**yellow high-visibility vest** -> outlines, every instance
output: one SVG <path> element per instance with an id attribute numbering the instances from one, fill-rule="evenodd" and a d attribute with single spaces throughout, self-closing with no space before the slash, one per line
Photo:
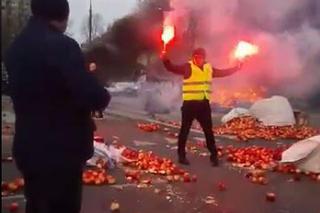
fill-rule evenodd
<path id="1" fill-rule="evenodd" d="M 212 75 L 213 71 L 211 65 L 208 63 L 204 64 L 203 69 L 203 70 L 197 66 L 191 61 L 189 61 L 189 63 L 191 67 L 191 74 L 189 78 L 188 79 L 184 79 L 183 84 L 182 93 L 183 91 L 183 99 L 184 101 L 193 100 L 210 100 L 211 93 L 211 89 Z"/>

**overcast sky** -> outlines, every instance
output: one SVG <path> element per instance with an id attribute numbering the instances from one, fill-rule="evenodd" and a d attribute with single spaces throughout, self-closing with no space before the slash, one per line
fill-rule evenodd
<path id="1" fill-rule="evenodd" d="M 115 20 L 124 16 L 130 13 L 136 7 L 137 0 L 92 0 L 93 9 L 93 13 L 100 13 L 104 19 L 105 27 L 106 28 Z M 90 0 L 69 0 L 71 14 L 70 12 L 70 19 L 72 23 L 70 30 L 74 38 L 80 43 L 84 40 L 81 34 L 81 26 L 84 19 L 89 13 L 89 4 Z"/>

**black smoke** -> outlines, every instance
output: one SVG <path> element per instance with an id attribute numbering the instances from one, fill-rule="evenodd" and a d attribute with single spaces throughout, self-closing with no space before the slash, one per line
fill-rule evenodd
<path id="1" fill-rule="evenodd" d="M 162 25 L 163 17 L 163 11 L 169 10 L 168 1 L 159 1 L 149 0 L 140 2 L 137 10 L 131 14 L 114 22 L 101 37 L 97 38 L 93 43 L 94 44 L 87 45 L 86 56 L 87 61 L 96 61 L 100 69 L 99 76 L 104 79 L 113 81 L 126 80 L 135 80 L 142 70 L 145 69 L 144 64 L 138 62 L 138 58 L 143 54 L 149 54 L 159 52 L 159 42 L 158 40 Z"/>

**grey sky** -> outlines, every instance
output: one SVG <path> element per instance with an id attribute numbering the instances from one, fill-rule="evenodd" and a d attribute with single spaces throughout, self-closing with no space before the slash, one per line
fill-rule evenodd
<path id="1" fill-rule="evenodd" d="M 92 0 L 93 8 L 93 13 L 100 13 L 103 17 L 105 25 L 104 27 L 106 28 L 115 20 L 124 16 L 132 11 L 136 7 L 137 0 Z M 72 25 L 70 29 L 74 37 L 80 44 L 83 40 L 81 33 L 81 26 L 84 19 L 88 14 L 89 8 L 89 0 L 69 0 L 71 14 L 70 12 L 70 20 L 72 21 Z"/>

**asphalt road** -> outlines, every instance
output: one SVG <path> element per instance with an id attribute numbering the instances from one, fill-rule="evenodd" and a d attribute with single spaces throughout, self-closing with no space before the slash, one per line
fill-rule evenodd
<path id="1" fill-rule="evenodd" d="M 288 182 L 291 176 L 277 173 L 268 173 L 269 184 L 264 186 L 250 183 L 244 176 L 245 171 L 234 168 L 224 161 L 219 168 L 214 168 L 210 166 L 208 157 L 202 157 L 196 154 L 189 153 L 188 157 L 192 165 L 182 167 L 193 174 L 197 175 L 198 179 L 196 183 L 179 183 L 169 184 L 162 182 L 155 183 L 151 188 L 138 188 L 134 185 L 125 185 L 123 169 L 117 167 L 109 172 L 117 178 L 117 186 L 84 186 L 83 197 L 82 213 L 101 213 L 110 212 L 109 207 L 111 202 L 116 199 L 120 205 L 121 213 L 160 213 L 164 212 L 171 213 L 207 213 L 211 212 L 222 213 L 320 213 L 320 184 L 303 177 L 300 182 Z M 136 126 L 137 120 L 114 116 L 108 116 L 106 120 L 97 121 L 98 127 L 97 134 L 105 137 L 108 141 L 112 141 L 112 137 L 116 136 L 120 138 L 120 143 L 134 148 L 154 151 L 156 154 L 176 160 L 176 151 L 167 147 L 168 144 L 163 133 L 159 132 L 151 133 L 146 133 L 140 130 Z M 237 143 L 229 139 L 218 137 L 217 144 L 225 145 L 232 144 L 236 146 L 247 146 L 255 144 L 262 146 L 277 146 L 276 142 L 254 141 L 247 143 Z M 20 175 L 13 164 L 2 162 L 2 180 L 9 180 Z M 2 198 L 2 212 L 8 212 L 6 206 L 11 202 L 17 202 L 22 206 L 19 212 L 23 212 L 24 201 L 23 195 L 19 194 L 16 196 Z M 10 156 L 11 138 L 3 136 L 2 147 L 2 157 L 6 156 Z M 266 192 L 274 192 L 277 196 L 276 201 L 272 203 L 266 201 L 265 196 Z M 134 140 L 156 143 L 152 146 L 134 146 Z M 222 181 L 227 185 L 227 190 L 222 192 L 216 187 L 218 181 Z M 209 204 L 204 201 L 208 196 L 212 196 L 215 201 Z M 280 141 L 277 143 L 291 143 L 294 141 Z M 161 193 L 155 193 L 154 188 L 160 189 Z M 194 136 L 202 136 L 195 134 L 190 134 L 191 141 Z"/>

